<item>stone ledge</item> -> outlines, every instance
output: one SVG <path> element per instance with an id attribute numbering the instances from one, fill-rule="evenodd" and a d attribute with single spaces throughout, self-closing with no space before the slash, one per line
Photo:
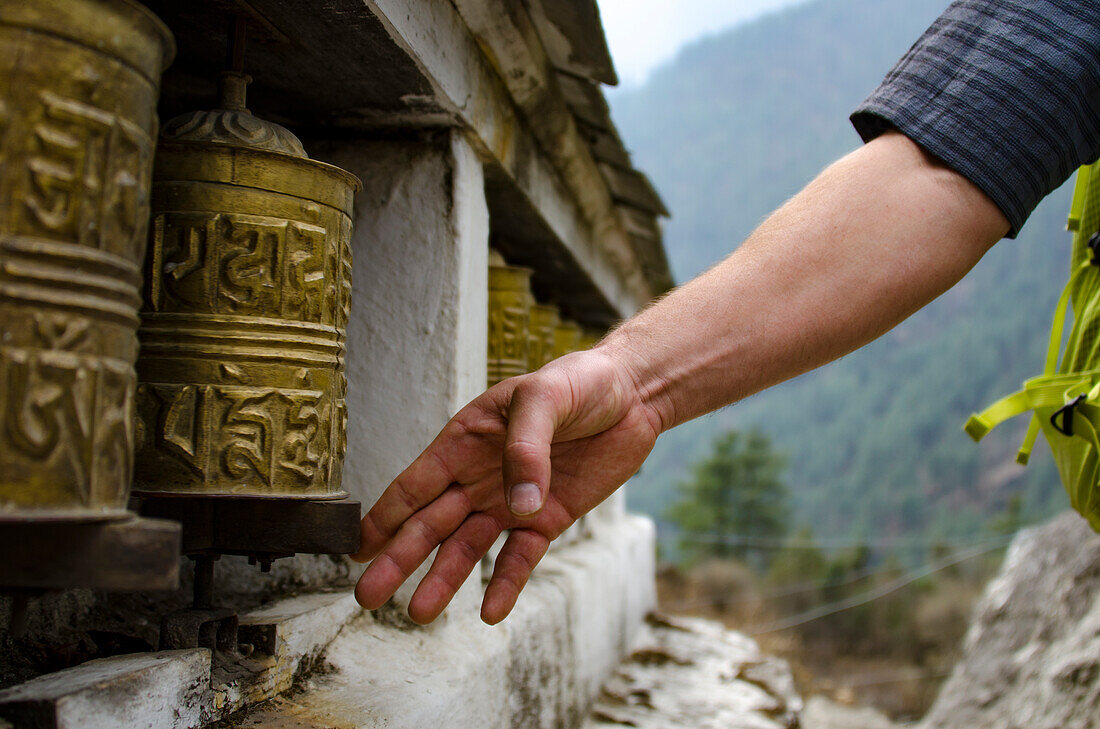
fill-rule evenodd
<path id="1" fill-rule="evenodd" d="M 482 624 L 472 609 L 451 610 L 446 619 L 426 627 L 413 626 L 392 610 L 361 615 L 326 650 L 324 669 L 303 682 L 293 700 L 279 699 L 235 719 L 234 727 L 358 728 L 417 729 L 439 725 L 443 717 L 447 727 L 550 729 L 579 726 L 603 684 L 626 651 L 654 602 L 654 529 L 650 520 L 631 516 L 595 525 L 590 539 L 546 555 L 509 619 L 496 628 Z"/>
<path id="2" fill-rule="evenodd" d="M 349 592 L 313 594 L 288 599 L 241 615 L 241 638 L 256 648 L 251 657 L 232 664 L 213 662 L 207 649 L 135 654 L 92 661 L 0 692 L 0 720 L 52 729 L 194 729 L 233 715 L 233 727 L 426 727 L 447 715 L 449 727 L 577 727 L 603 684 L 628 649 L 654 603 L 654 527 L 647 518 L 624 516 L 593 522 L 590 537 L 546 556 L 510 618 L 497 628 L 483 625 L 470 605 L 459 605 L 430 627 L 417 627 L 392 606 L 372 614 L 362 612 Z M 293 701 L 278 698 L 315 667 L 324 653 L 323 669 L 302 681 Z"/>
<path id="3" fill-rule="evenodd" d="M 43 676 L 0 692 L 0 715 L 20 725 L 56 729 L 194 729 L 289 690 L 296 676 L 310 668 L 315 659 L 353 617 L 362 612 L 348 591 L 294 597 L 241 615 L 242 636 L 256 643 L 257 650 L 251 657 L 232 664 L 217 661 L 212 665 L 210 650 L 204 649 L 142 653 L 95 660 L 70 669 Z"/>
<path id="4" fill-rule="evenodd" d="M 79 666 L 37 678 L 0 693 L 0 714 L 18 726 L 31 726 L 44 729 L 106 729 L 195 727 L 201 725 L 205 707 L 211 703 L 210 675 L 211 653 L 205 649 L 187 650 L 137 654 L 90 661 Z"/>

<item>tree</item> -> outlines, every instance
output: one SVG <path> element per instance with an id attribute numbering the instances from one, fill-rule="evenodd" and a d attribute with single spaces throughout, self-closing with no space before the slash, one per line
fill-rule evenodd
<path id="1" fill-rule="evenodd" d="M 788 489 L 781 476 L 787 461 L 772 449 L 770 438 L 754 428 L 746 433 L 731 429 L 714 440 L 711 454 L 693 467 L 693 479 L 678 485 L 678 500 L 666 511 L 666 517 L 681 529 L 681 547 L 686 557 L 693 561 L 708 557 L 741 559 L 762 567 L 767 560 L 748 558 L 760 553 L 758 540 L 780 540 L 788 530 Z"/>

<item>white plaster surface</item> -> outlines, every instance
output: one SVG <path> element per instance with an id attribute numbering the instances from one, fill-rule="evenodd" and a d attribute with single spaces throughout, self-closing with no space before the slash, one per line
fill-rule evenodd
<path id="1" fill-rule="evenodd" d="M 263 667 L 240 679 L 228 681 L 215 687 L 215 703 L 220 713 L 228 713 L 272 697 L 291 688 L 295 675 L 314 660 L 361 610 L 350 591 L 304 595 L 276 602 L 241 616 L 240 626 L 272 625 L 276 634 L 276 650 Z"/>
<path id="2" fill-rule="evenodd" d="M 317 145 L 318 154 L 359 176 L 365 187 L 355 200 L 353 292 L 346 365 L 348 380 L 348 449 L 343 472 L 344 487 L 368 509 L 391 481 L 426 447 L 454 413 L 484 389 L 486 379 L 489 221 L 481 163 L 459 132 L 449 132 L 412 140 L 371 140 Z M 412 579 L 398 592 L 397 601 L 406 606 L 418 579 Z M 477 598 L 467 588 L 456 598 L 456 606 L 472 604 Z"/>
<path id="3" fill-rule="evenodd" d="M 447 106 L 473 134 L 479 152 L 495 160 L 514 182 L 517 189 L 529 200 L 566 250 L 576 259 L 602 294 L 625 317 L 633 313 L 659 292 L 651 290 L 612 203 L 609 192 L 577 130 L 563 130 L 557 114 L 544 114 L 523 118 L 515 112 L 517 103 L 480 43 L 474 38 L 452 0 L 363 0 L 395 40 L 421 68 L 434 87 L 436 101 Z M 548 127 L 536 133 L 534 129 L 539 123 Z"/>
<path id="4" fill-rule="evenodd" d="M 0 692 L 0 714 L 14 721 L 16 726 L 53 726 L 57 729 L 157 729 L 200 726 L 204 717 L 204 710 L 209 704 L 211 654 L 206 648 L 128 655 L 91 661 L 76 667 L 44 676 Z"/>
<path id="5" fill-rule="evenodd" d="M 325 158 L 361 177 L 365 187 L 355 200 L 353 292 L 346 365 L 348 380 L 348 449 L 344 470 L 344 488 L 369 506 L 399 472 L 432 440 L 451 415 L 485 388 L 487 338 L 487 278 L 489 225 L 480 163 L 459 134 L 449 133 L 422 140 L 371 140 L 325 145 L 320 151 Z"/>
<path id="6" fill-rule="evenodd" d="M 292 700 L 272 702 L 241 721 L 241 727 L 307 727 L 413 729 L 440 726 L 466 729 L 579 727 L 602 685 L 616 667 L 655 604 L 653 523 L 639 517 L 627 517 L 614 524 L 601 524 L 591 538 L 545 557 L 510 617 L 498 627 L 484 626 L 473 611 L 457 610 L 450 619 L 422 628 L 402 621 L 398 612 L 391 610 L 368 614 L 350 624 L 329 647 L 325 655 L 325 670 L 312 677 Z"/>

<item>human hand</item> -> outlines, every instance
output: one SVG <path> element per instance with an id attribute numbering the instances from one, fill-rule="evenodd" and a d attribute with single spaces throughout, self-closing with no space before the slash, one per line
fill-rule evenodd
<path id="1" fill-rule="evenodd" d="M 650 451 L 660 430 L 660 417 L 642 398 L 628 370 L 600 348 L 561 357 L 534 373 L 509 379 L 489 389 L 458 412 L 428 447 L 387 489 L 362 520 L 361 550 L 353 557 L 359 561 L 372 560 L 354 590 L 359 604 L 373 610 L 385 603 L 438 545 L 439 553 L 411 599 L 408 614 L 419 624 L 434 621 L 503 531 L 512 530 L 501 550 L 483 600 L 481 618 L 492 625 L 508 616 L 529 576 L 553 540 L 634 474 Z"/>

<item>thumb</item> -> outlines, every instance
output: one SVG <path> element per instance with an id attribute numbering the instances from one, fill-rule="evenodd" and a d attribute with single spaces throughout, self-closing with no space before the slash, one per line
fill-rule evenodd
<path id="1" fill-rule="evenodd" d="M 517 517 L 529 518 L 537 514 L 544 504 L 549 490 L 551 469 L 550 462 L 551 445 L 556 428 L 556 415 L 552 400 L 543 389 L 521 382 L 513 391 L 508 413 L 508 423 L 502 462 L 502 475 L 506 499 L 510 510 Z"/>

